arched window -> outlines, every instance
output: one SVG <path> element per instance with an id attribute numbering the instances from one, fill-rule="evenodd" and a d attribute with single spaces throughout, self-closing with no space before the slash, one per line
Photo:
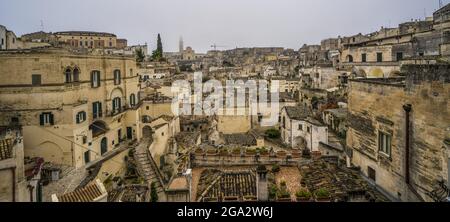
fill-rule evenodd
<path id="1" fill-rule="evenodd" d="M 101 155 L 104 155 L 108 150 L 107 139 L 105 136 L 101 141 Z"/>
<path id="2" fill-rule="evenodd" d="M 353 63 L 353 56 L 352 55 L 348 55 L 347 57 L 347 61 L 351 63 L 352 61 Z"/>
<path id="3" fill-rule="evenodd" d="M 136 98 L 135 94 L 131 94 L 130 97 L 130 106 L 133 107 L 136 105 Z"/>
<path id="4" fill-rule="evenodd" d="M 120 113 L 121 109 L 121 98 L 119 97 L 117 97 L 112 100 L 112 104 L 113 114 Z"/>
<path id="5" fill-rule="evenodd" d="M 65 83 L 71 83 L 72 81 L 72 71 L 70 67 L 68 67 L 67 69 L 66 67 L 65 74 Z"/>
<path id="6" fill-rule="evenodd" d="M 75 68 L 73 71 L 73 82 L 79 82 L 79 74 L 80 72 L 78 68 Z"/>

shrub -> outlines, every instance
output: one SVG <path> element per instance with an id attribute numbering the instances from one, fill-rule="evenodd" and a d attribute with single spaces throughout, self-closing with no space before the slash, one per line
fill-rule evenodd
<path id="1" fill-rule="evenodd" d="M 328 198 L 330 197 L 330 193 L 327 189 L 323 188 L 320 189 L 315 192 L 315 196 L 320 199 Z"/>
<path id="2" fill-rule="evenodd" d="M 278 191 L 278 186 L 277 188 L 276 184 L 271 184 L 271 186 L 269 188 L 269 198 L 271 199 L 275 199 L 276 197 L 276 195 Z"/>
<path id="3" fill-rule="evenodd" d="M 267 130 L 266 133 L 267 136 L 272 139 L 276 139 L 280 138 L 281 134 L 280 131 L 274 128 Z"/>
<path id="4" fill-rule="evenodd" d="M 280 172 L 280 166 L 278 164 L 274 164 L 272 167 L 272 170 L 270 170 L 274 173 L 276 173 Z"/>
<path id="5" fill-rule="evenodd" d="M 158 202 L 158 195 L 155 182 L 152 182 L 151 185 L 151 202 Z"/>
<path id="6" fill-rule="evenodd" d="M 312 196 L 312 194 L 308 191 L 306 189 L 302 189 L 297 192 L 296 193 L 296 197 L 299 198 L 306 199 L 310 199 Z"/>

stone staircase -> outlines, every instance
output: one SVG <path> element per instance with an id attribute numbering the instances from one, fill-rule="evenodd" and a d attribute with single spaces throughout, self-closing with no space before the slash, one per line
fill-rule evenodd
<path id="1" fill-rule="evenodd" d="M 155 183 L 159 198 L 159 201 L 163 201 L 166 199 L 165 194 L 164 183 L 161 175 L 158 168 L 151 155 L 148 148 L 152 141 L 151 139 L 143 139 L 137 147 L 135 148 L 134 155 L 137 165 L 139 173 L 143 176 L 150 189 L 152 183 Z"/>

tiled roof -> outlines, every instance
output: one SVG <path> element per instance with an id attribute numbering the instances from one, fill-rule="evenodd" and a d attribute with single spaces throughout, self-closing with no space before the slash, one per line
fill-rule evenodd
<path id="1" fill-rule="evenodd" d="M 223 137 L 225 141 L 226 144 L 231 145 L 235 145 L 252 146 L 257 145 L 257 142 L 255 136 L 249 133 L 244 133 L 246 134 L 224 134 Z"/>
<path id="2" fill-rule="evenodd" d="M 242 201 L 244 197 L 251 196 L 256 197 L 257 194 L 256 189 L 256 176 L 253 172 L 249 171 L 224 171 L 226 172 L 221 172 L 219 177 L 213 181 L 204 193 L 204 195 L 200 197 L 204 200 L 219 199 L 233 197 L 237 199 Z"/>
<path id="3" fill-rule="evenodd" d="M 97 183 L 91 183 L 85 187 L 74 191 L 73 192 L 64 194 L 58 197 L 59 202 L 93 202 L 96 198 L 100 197 L 104 194 Z"/>
<path id="4" fill-rule="evenodd" d="M 7 159 L 12 158 L 13 153 L 12 155 L 13 140 L 11 139 L 2 139 L 4 140 L 0 140 L 0 160 L 4 160 Z"/>
<path id="5" fill-rule="evenodd" d="M 297 106 L 287 106 L 283 108 L 285 109 L 287 114 L 290 119 L 301 120 L 306 119 L 309 115 L 310 117 L 311 113 L 310 111 L 307 107 L 301 106 L 303 107 Z"/>

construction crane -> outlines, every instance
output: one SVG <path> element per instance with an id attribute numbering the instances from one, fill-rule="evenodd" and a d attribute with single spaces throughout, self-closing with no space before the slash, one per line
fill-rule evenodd
<path id="1" fill-rule="evenodd" d="M 215 42 L 212 46 L 211 44 L 211 48 L 214 48 L 214 50 L 217 50 L 217 48 L 224 48 L 229 46 L 224 46 L 216 45 Z"/>

